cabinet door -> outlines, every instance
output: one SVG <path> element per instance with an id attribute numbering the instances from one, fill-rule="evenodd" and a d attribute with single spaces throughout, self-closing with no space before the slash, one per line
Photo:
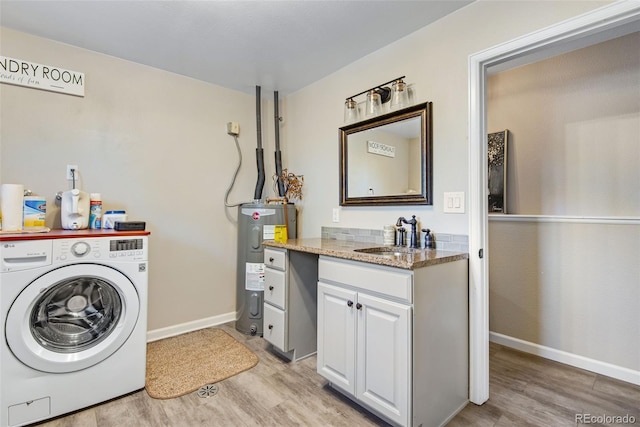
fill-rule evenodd
<path id="1" fill-rule="evenodd" d="M 355 394 L 355 318 L 356 292 L 347 290 L 318 281 L 318 295 L 317 372 L 338 387 L 353 395 Z"/>
<path id="2" fill-rule="evenodd" d="M 356 397 L 400 425 L 409 425 L 411 378 L 411 306 L 405 305 L 359 293 L 357 308 L 357 331 L 358 341 L 356 351 L 357 359 L 356 364 L 357 368 L 356 373 L 357 380 Z"/>

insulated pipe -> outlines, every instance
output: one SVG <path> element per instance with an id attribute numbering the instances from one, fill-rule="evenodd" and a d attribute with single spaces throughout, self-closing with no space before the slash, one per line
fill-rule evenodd
<path id="1" fill-rule="evenodd" d="M 264 158 L 262 145 L 261 124 L 261 108 L 260 86 L 256 86 L 256 107 L 257 129 L 257 142 L 256 155 L 258 174 L 258 178 L 254 193 L 254 199 L 259 201 L 262 197 L 262 193 L 265 181 Z"/>
<path id="2" fill-rule="evenodd" d="M 279 110 L 278 91 L 274 91 L 274 101 L 275 123 L 275 163 L 277 179 L 278 187 L 278 192 L 280 197 L 285 197 L 285 192 L 284 183 L 282 179 L 282 164 L 280 146 L 280 140 L 279 129 L 280 123 Z M 286 207 L 285 212 L 286 214 Z"/>
<path id="3" fill-rule="evenodd" d="M 262 150 L 262 143 L 261 120 L 261 87 L 256 85 L 256 109 L 257 131 L 257 148 Z"/>

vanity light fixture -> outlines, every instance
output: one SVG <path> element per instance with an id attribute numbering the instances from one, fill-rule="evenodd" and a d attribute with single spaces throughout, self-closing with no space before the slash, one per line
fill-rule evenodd
<path id="1" fill-rule="evenodd" d="M 409 106 L 408 88 L 404 80 L 405 76 L 401 76 L 394 79 L 346 98 L 344 109 L 344 119 L 345 123 L 352 123 L 360 121 L 362 112 L 367 117 L 373 117 L 385 111 L 384 104 L 390 101 L 389 110 L 397 110 Z M 366 93 L 366 100 L 364 112 L 360 111 L 359 105 L 355 98 Z M 392 83 L 392 88 L 386 86 Z"/>

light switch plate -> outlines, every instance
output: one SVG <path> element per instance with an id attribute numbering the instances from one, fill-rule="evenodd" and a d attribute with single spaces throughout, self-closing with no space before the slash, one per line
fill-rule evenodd
<path id="1" fill-rule="evenodd" d="M 443 213 L 465 213 L 465 192 L 444 192 L 444 204 Z"/>
<path id="2" fill-rule="evenodd" d="M 340 221 L 340 209 L 338 208 L 333 208 L 332 217 L 333 222 L 337 223 L 338 222 Z"/>

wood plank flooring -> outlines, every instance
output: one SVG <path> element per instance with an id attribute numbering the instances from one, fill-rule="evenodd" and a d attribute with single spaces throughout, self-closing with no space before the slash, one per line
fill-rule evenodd
<path id="1" fill-rule="evenodd" d="M 250 370 L 218 383 L 219 393 L 209 398 L 200 398 L 194 393 L 175 399 L 165 400 L 152 399 L 142 390 L 38 425 L 42 427 L 130 427 L 263 426 L 386 426 L 385 422 L 350 401 L 327 386 L 325 380 L 316 373 L 316 356 L 294 363 L 288 363 L 269 350 L 265 340 L 238 333 L 230 323 L 221 327 L 256 353 L 260 360 L 257 366 Z M 490 347 L 490 400 L 482 405 L 469 404 L 447 425 L 454 426 L 576 426 L 576 414 L 635 416 L 635 425 L 640 425 L 640 387 L 517 351 L 492 343 Z"/>

